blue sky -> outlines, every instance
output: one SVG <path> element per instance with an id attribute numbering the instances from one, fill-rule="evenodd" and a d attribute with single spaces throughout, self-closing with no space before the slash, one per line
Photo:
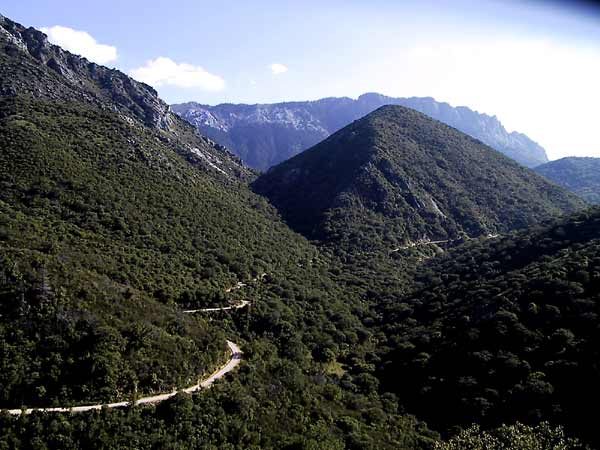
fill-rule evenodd
<path id="1" fill-rule="evenodd" d="M 552 158 L 573 155 L 600 156 L 600 133 L 595 132 L 600 101 L 600 12 L 581 2 L 470 0 L 410 0 L 232 1 L 174 0 L 170 2 L 145 0 L 86 2 L 70 0 L 4 0 L 0 13 L 26 25 L 44 29 L 52 40 L 91 59 L 118 68 L 156 87 L 163 98 L 171 103 L 192 100 L 204 103 L 237 102 L 247 103 L 313 99 L 330 96 L 354 96 L 373 91 L 395 96 L 433 96 L 438 100 L 469 107 L 499 117 L 508 129 L 524 132 L 545 147 Z"/>

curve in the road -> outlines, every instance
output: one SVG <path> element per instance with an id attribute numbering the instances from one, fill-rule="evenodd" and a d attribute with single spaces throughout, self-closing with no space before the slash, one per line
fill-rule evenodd
<path id="1" fill-rule="evenodd" d="M 226 311 L 243 308 L 249 305 L 251 301 L 245 300 L 241 300 L 239 304 L 222 307 L 217 307 L 186 310 L 181 311 L 188 314 L 207 312 Z M 243 282 L 238 282 L 236 285 L 225 289 L 225 293 L 230 293 L 237 290 L 241 289 L 247 286 L 247 284 Z M 255 282 L 263 280 L 267 274 L 263 273 L 256 277 L 251 280 L 251 282 Z"/>
<path id="2" fill-rule="evenodd" d="M 208 377 L 196 384 L 182 390 L 186 393 L 192 393 L 204 389 L 210 388 L 216 381 L 235 369 L 240 364 L 242 357 L 242 353 L 238 345 L 231 341 L 226 341 L 232 356 L 227 363 Z M 132 402 L 125 401 L 106 404 L 99 404 L 68 407 L 36 408 L 16 409 L 5 410 L 12 415 L 30 414 L 35 411 L 44 412 L 70 412 L 74 413 L 95 410 L 99 410 L 104 407 L 113 408 L 118 408 L 128 406 Z M 139 399 L 135 401 L 135 405 L 158 403 L 166 400 L 176 395 L 178 391 L 168 393 L 145 397 Z"/>
<path id="3" fill-rule="evenodd" d="M 238 345 L 228 340 L 227 344 L 231 353 L 231 357 L 227 363 L 207 378 L 197 384 L 184 389 L 183 392 L 187 393 L 191 393 L 208 388 L 217 380 L 221 378 L 233 370 L 238 366 L 242 358 L 242 353 Z M 65 407 L 29 408 L 12 409 L 4 410 L 12 415 L 29 414 L 35 411 L 46 412 L 83 412 L 102 409 L 103 407 L 114 408 L 124 407 L 131 404 L 131 402 L 125 401 L 112 403 Z M 241 300 L 239 304 L 225 307 L 209 308 L 190 310 L 184 310 L 183 313 L 191 314 L 201 312 L 225 311 L 243 308 L 251 303 L 247 300 Z M 134 402 L 138 405 L 162 402 L 176 395 L 178 391 L 140 398 Z M 228 293 L 245 287 L 246 283 L 238 282 L 235 286 L 224 290 Z M 262 274 L 251 281 L 255 281 L 263 279 L 266 274 Z"/>

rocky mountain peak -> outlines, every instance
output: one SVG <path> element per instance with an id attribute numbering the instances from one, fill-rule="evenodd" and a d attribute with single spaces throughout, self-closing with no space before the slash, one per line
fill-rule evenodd
<path id="1" fill-rule="evenodd" d="M 21 61 L 21 65 L 27 65 L 27 59 L 31 58 L 51 69 L 74 89 L 68 89 L 64 86 L 56 86 L 63 97 L 67 94 L 77 100 L 92 101 L 106 108 L 115 109 L 154 128 L 169 129 L 172 119 L 169 106 L 159 98 L 156 90 L 145 84 L 136 81 L 119 71 L 96 64 L 50 43 L 46 35 L 40 31 L 33 28 L 27 28 L 2 16 L 0 20 L 0 42 L 8 55 L 16 56 L 15 52 L 21 52 L 25 58 Z M 29 76 L 27 80 L 29 94 L 38 97 L 53 98 L 57 93 L 47 88 L 49 83 L 57 80 L 43 80 Z M 23 91 L 24 81 L 22 77 L 6 77 L 2 80 L 0 94 L 5 95 Z"/>
<path id="2" fill-rule="evenodd" d="M 507 131 L 497 117 L 477 112 L 465 106 L 454 107 L 447 103 L 437 101 L 430 97 L 395 98 L 373 92 L 361 95 L 355 100 L 347 97 L 337 98 L 332 97 L 314 101 L 248 105 L 225 104 L 214 106 L 202 105 L 192 102 L 173 106 L 174 111 L 214 140 L 230 148 L 250 166 L 260 170 L 266 170 L 270 167 L 289 158 L 314 145 L 345 126 L 384 105 L 400 105 L 416 110 L 457 129 L 477 139 L 526 166 L 533 167 L 549 161 L 543 148 L 523 134 Z"/>
<path id="3" fill-rule="evenodd" d="M 155 139 L 183 156 L 193 165 L 227 182 L 253 176 L 252 172 L 243 166 L 240 160 L 221 145 L 203 136 L 193 127 L 171 112 L 170 106 L 159 98 L 156 90 L 146 84 L 138 82 L 116 69 L 99 65 L 50 43 L 47 36 L 39 30 L 25 27 L 3 16 L 0 20 L 0 98 L 11 99 L 16 102 L 25 98 L 38 102 L 54 102 L 58 104 L 78 104 L 82 107 L 116 115 L 126 122 L 134 129 L 147 128 L 147 132 L 154 133 Z"/>

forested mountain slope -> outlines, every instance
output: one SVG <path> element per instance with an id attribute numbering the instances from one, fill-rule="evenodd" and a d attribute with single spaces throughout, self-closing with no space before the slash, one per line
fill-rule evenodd
<path id="1" fill-rule="evenodd" d="M 0 104 L 2 246 L 5 298 L 21 300 L 7 302 L 2 318 L 8 352 L 1 361 L 9 365 L 2 371 L 5 402 L 51 402 L 67 382 L 66 371 L 77 373 L 77 386 L 59 394 L 65 399 L 109 399 L 137 383 L 140 390 L 163 388 L 196 378 L 206 342 L 198 340 L 207 332 L 189 331 L 194 321 L 175 316 L 160 304 L 206 302 L 237 281 L 262 272 L 281 257 L 279 248 L 286 248 L 286 258 L 312 258 L 314 251 L 275 220 L 267 207 L 236 180 L 249 172 L 174 116 L 152 90 L 115 71 L 96 66 L 47 43 L 44 35 L 2 18 L 0 66 L 3 94 Z M 80 359 L 94 347 L 117 340 L 106 349 L 108 360 L 79 372 L 88 362 Z M 54 334 L 68 332 L 74 336 L 47 345 L 46 341 Z M 164 357 L 179 353 L 181 367 L 170 367 Z M 112 85 L 132 88 L 131 100 Z M 129 367 L 140 363 L 157 365 L 155 369 Z M 141 350 L 153 362 L 136 360 Z M 150 316 L 136 315 L 142 304 Z M 153 310 L 165 318 L 154 324 Z M 75 362 L 65 357 L 68 350 L 76 353 Z M 42 326 L 47 326 L 49 335 L 39 335 Z M 207 363 L 217 358 L 213 349 Z M 183 337 L 170 337 L 176 329 Z M 25 370 L 28 364 L 40 368 Z"/>
<path id="2" fill-rule="evenodd" d="M 588 202 L 594 204 L 600 204 L 600 158 L 584 157 L 569 157 L 553 161 L 535 168 L 536 172 L 559 185 L 575 193 Z"/>
<path id="3" fill-rule="evenodd" d="M 312 239 L 342 248 L 363 251 L 378 249 L 392 250 L 419 241 L 455 240 L 460 238 L 500 233 L 534 224 L 548 217 L 574 211 L 585 206 L 583 201 L 474 139 L 458 131 L 413 110 L 399 106 L 385 106 L 348 126 L 307 151 L 273 168 L 255 181 L 252 188 L 266 196 L 279 210 L 291 227 Z"/>
<path id="4" fill-rule="evenodd" d="M 186 384 L 218 363 L 225 346 L 221 333 L 176 313 L 162 304 L 207 302 L 239 279 L 248 278 L 276 261 L 285 241 L 286 258 L 310 258 L 315 252 L 273 219 L 274 215 L 237 180 L 251 174 L 224 150 L 216 147 L 171 113 L 151 89 L 119 73 L 92 64 L 48 44 L 43 34 L 2 19 L 0 66 L 3 96 L 0 100 L 0 195 L 3 310 L 2 406 L 48 404 L 58 400 L 113 400 L 134 391 L 163 390 Z M 132 88 L 131 100 L 110 85 L 109 81 Z"/>
<path id="5" fill-rule="evenodd" d="M 44 35 L 0 16 L 0 409 L 130 400 L 150 392 L 165 392 L 194 383 L 225 360 L 225 339 L 234 339 L 241 345 L 245 358 L 239 369 L 209 391 L 190 396 L 181 394 L 162 404 L 76 414 L 36 413 L 16 418 L 0 412 L 0 448 L 110 449 L 116 448 L 299 449 L 430 449 L 439 438 L 419 419 L 403 413 L 416 411 L 415 398 L 389 380 L 398 364 L 406 370 L 407 386 L 429 380 L 428 375 L 414 381 L 414 357 L 399 344 L 427 345 L 409 333 L 425 336 L 439 324 L 425 316 L 404 322 L 408 275 L 390 273 L 393 262 L 400 268 L 419 263 L 419 256 L 407 261 L 399 251 L 382 271 L 375 257 L 358 272 L 345 273 L 352 258 L 333 258 L 330 246 L 321 250 L 283 224 L 275 208 L 245 185 L 255 175 L 225 149 L 197 134 L 195 129 L 169 112 L 154 90 L 117 71 L 98 66 L 49 44 Z M 311 172 L 294 172 L 308 177 L 307 201 L 326 193 L 339 209 L 326 212 L 324 235 L 350 249 L 392 248 L 412 240 L 492 233 L 530 224 L 552 215 L 582 207 L 582 203 L 476 141 L 408 109 L 385 108 L 322 144 L 342 143 L 333 150 L 335 161 L 308 156 Z M 246 308 L 194 316 L 183 314 L 182 309 L 242 300 L 250 301 Z M 437 416 L 438 410 L 418 411 L 438 428 L 469 420 L 459 408 L 460 415 Z M 474 186 L 461 185 L 461 170 L 475 176 Z M 241 280 L 248 284 L 243 290 L 224 292 Z M 480 190 L 485 200 L 458 197 Z M 573 233 L 585 241 L 586 228 Z M 480 165 L 464 166 L 470 157 Z M 534 407 L 545 412 L 544 399 Z M 338 167 L 341 179 L 329 176 Z M 554 408 L 548 416 L 562 418 Z"/>
<path id="6" fill-rule="evenodd" d="M 177 144 L 177 151 L 208 171 L 217 172 L 231 177 L 244 178 L 251 172 L 240 164 L 240 160 L 221 146 L 194 132 L 188 124 L 170 111 L 169 106 L 159 98 L 155 90 L 149 86 L 134 80 L 117 70 L 99 66 L 49 43 L 46 36 L 35 28 L 26 28 L 0 15 L 0 41 L 2 45 L 0 56 L 0 95 L 4 97 L 27 96 L 39 100 L 81 102 L 102 112 L 111 112 L 132 125 L 144 125 L 151 129 L 162 131 L 159 138 L 162 142 Z"/>
<path id="7" fill-rule="evenodd" d="M 314 101 L 251 105 L 237 104 L 203 105 L 193 102 L 173 105 L 173 110 L 195 126 L 204 134 L 231 149 L 245 161 L 249 166 L 263 171 L 292 157 L 326 138 L 343 127 L 385 105 L 399 105 L 414 109 L 470 135 L 528 167 L 534 167 L 548 161 L 546 150 L 523 134 L 515 132 L 508 133 L 496 117 L 476 112 L 466 107 L 453 107 L 446 103 L 436 101 L 432 98 L 394 98 L 375 93 L 360 95 L 356 100 L 348 98 L 326 98 Z"/>
<path id="8" fill-rule="evenodd" d="M 245 359 L 239 370 L 223 384 L 191 397 L 182 395 L 163 405 L 71 415 L 36 414 L 14 418 L 0 413 L 0 448 L 324 448 L 369 448 L 373 449 L 426 448 L 436 437 L 414 418 L 400 414 L 396 397 L 380 395 L 369 359 L 375 344 L 362 320 L 370 315 L 368 304 L 333 281 L 331 263 L 305 239 L 288 228 L 265 200 L 250 191 L 243 180 L 254 175 L 221 147 L 198 135 L 195 129 L 166 110 L 153 90 L 116 71 L 97 66 L 47 43 L 44 34 L 0 18 L 0 358 L 0 409 L 127 400 L 147 392 L 166 392 L 195 383 L 198 377 L 218 366 L 225 357 L 225 338 L 239 340 Z M 181 308 L 244 299 L 251 300 L 249 308 L 203 316 L 187 316 Z M 261 281 L 225 297 L 225 289 L 260 276 Z"/>
<path id="9" fill-rule="evenodd" d="M 588 413 L 600 400 L 598 357 L 600 286 L 600 210 L 596 209 L 530 231 L 461 246 L 443 258 L 431 261 L 424 266 L 413 293 L 400 300 L 391 298 L 381 312 L 382 330 L 388 340 L 379 368 L 383 385 L 394 390 L 405 403 L 407 410 L 427 419 L 437 429 L 448 429 L 453 425 L 478 423 L 485 427 L 518 421 L 536 423 L 542 420 L 565 425 L 569 431 L 592 442 L 596 447 L 599 443 L 595 417 Z"/>

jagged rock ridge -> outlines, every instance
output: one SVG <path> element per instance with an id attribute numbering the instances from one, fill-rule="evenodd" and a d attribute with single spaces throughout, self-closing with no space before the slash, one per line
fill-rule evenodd
<path id="1" fill-rule="evenodd" d="M 33 28 L 27 28 L 0 15 L 0 97 L 10 98 L 24 96 L 42 100 L 78 102 L 96 106 L 102 110 L 116 113 L 132 125 L 145 126 L 158 133 L 158 139 L 175 146 L 177 150 L 197 166 L 221 176 L 226 175 L 232 179 L 249 177 L 253 174 L 242 165 L 238 158 L 222 146 L 205 137 L 171 111 L 169 105 L 160 99 L 155 89 L 145 84 L 136 81 L 118 70 L 98 65 L 48 42 L 47 35 Z"/>
<path id="2" fill-rule="evenodd" d="M 192 102 L 172 106 L 173 110 L 194 125 L 203 133 L 231 149 L 251 167 L 264 170 L 297 154 L 321 141 L 334 132 L 380 107 L 389 104 L 396 104 L 414 109 L 443 122 L 477 139 L 528 167 L 534 167 L 548 161 L 545 149 L 524 135 L 516 132 L 508 133 L 496 117 L 478 113 L 466 107 L 453 107 L 446 103 L 437 102 L 432 98 L 395 98 L 369 92 L 355 100 L 348 98 L 327 98 L 315 101 L 249 105 L 221 104 L 213 107 Z"/>

